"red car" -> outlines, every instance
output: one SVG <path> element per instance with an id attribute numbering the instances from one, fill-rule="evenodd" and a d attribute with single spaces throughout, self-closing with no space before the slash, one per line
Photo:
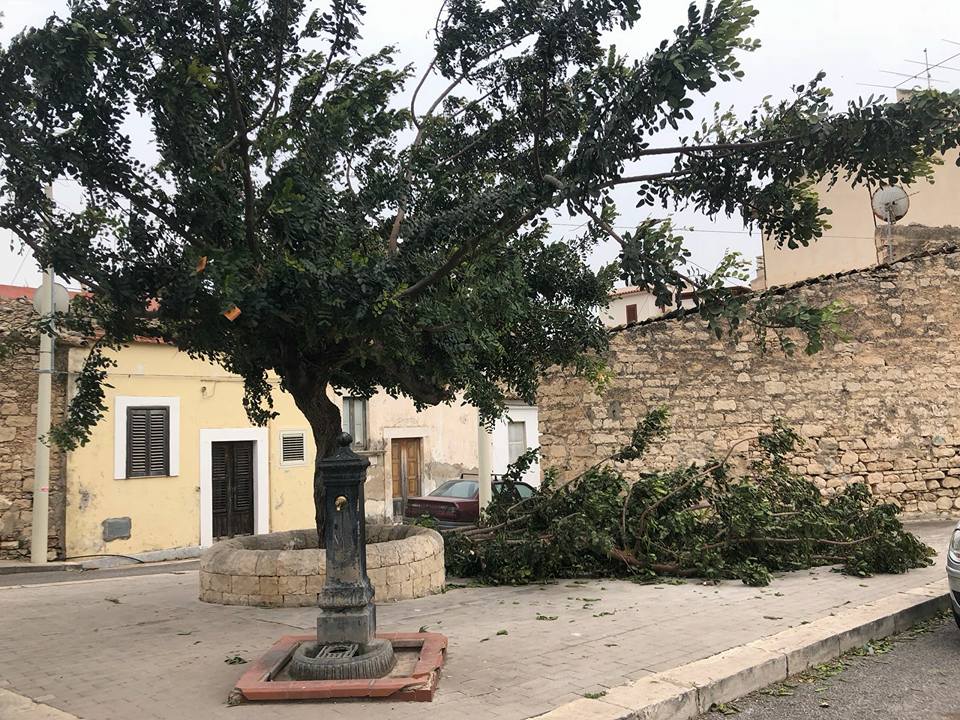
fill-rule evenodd
<path id="1" fill-rule="evenodd" d="M 474 524 L 479 520 L 479 480 L 470 476 L 444 482 L 426 496 L 414 497 L 408 499 L 404 512 L 404 521 L 409 522 L 427 515 L 435 519 L 440 529 L 449 529 Z M 514 484 L 520 500 L 529 497 L 535 492 L 534 488 L 525 483 L 520 482 Z M 500 480 L 493 480 L 492 491 L 496 495 L 503 491 L 506 484 Z"/>

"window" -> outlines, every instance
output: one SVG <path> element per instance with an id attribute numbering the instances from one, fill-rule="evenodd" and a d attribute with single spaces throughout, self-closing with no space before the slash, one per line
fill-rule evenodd
<path id="1" fill-rule="evenodd" d="M 479 491 L 479 483 L 476 481 L 462 480 L 452 480 L 444 483 L 428 494 L 431 496 L 440 497 L 449 497 L 461 499 L 471 499 L 477 496 Z"/>
<path id="2" fill-rule="evenodd" d="M 304 465 L 306 461 L 306 443 L 304 431 L 292 431 L 290 432 L 281 432 L 280 436 L 281 442 L 281 455 L 280 464 L 283 466 Z"/>
<path id="3" fill-rule="evenodd" d="M 507 426 L 508 434 L 508 461 L 511 465 L 527 450 L 525 422 L 521 422 L 509 421 Z"/>
<path id="4" fill-rule="evenodd" d="M 495 496 L 499 496 L 502 492 L 506 492 L 508 488 L 510 492 L 514 495 L 516 500 L 522 500 L 531 497 L 534 493 L 533 488 L 522 482 L 511 483 L 503 482 L 495 482 L 492 489 Z"/>
<path id="5" fill-rule="evenodd" d="M 114 419 L 114 479 L 121 480 L 133 477 L 164 475 L 174 477 L 179 475 L 180 435 L 180 398 L 175 396 L 125 396 L 117 395 L 114 399 L 113 411 Z M 131 430 L 131 411 L 146 411 L 135 413 L 136 437 L 132 443 L 129 437 Z M 166 426 L 166 443 L 160 443 L 160 426 Z M 140 457 L 130 458 L 132 446 L 139 448 Z M 149 455 L 154 471 L 143 465 Z M 165 465 L 165 472 L 156 472 L 161 464 Z M 136 474 L 130 474 L 131 464 L 135 466 Z M 165 445 L 165 463 L 161 462 Z"/>
<path id="6" fill-rule="evenodd" d="M 126 462 L 126 477 L 131 478 L 170 475 L 170 418 L 169 407 L 132 407 L 127 409 Z"/>
<path id="7" fill-rule="evenodd" d="M 637 306 L 636 304 L 631 304 L 626 306 L 626 321 L 628 324 L 637 322 L 638 319 Z"/>
<path id="8" fill-rule="evenodd" d="M 342 429 L 353 437 L 352 448 L 357 449 L 367 449 L 367 402 L 366 398 L 345 397 L 343 402 Z"/>

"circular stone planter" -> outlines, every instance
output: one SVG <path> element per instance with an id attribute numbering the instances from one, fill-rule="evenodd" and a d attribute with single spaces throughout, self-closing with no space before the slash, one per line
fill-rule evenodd
<path id="1" fill-rule="evenodd" d="M 273 607 L 297 607 L 316 606 L 325 578 L 325 551 L 318 548 L 316 530 L 309 529 L 239 537 L 216 543 L 202 554 L 200 564 L 200 600 L 211 603 Z M 379 602 L 421 597 L 441 591 L 445 583 L 443 540 L 438 533 L 427 528 L 405 525 L 367 525 L 367 572 L 375 591 L 375 600 Z"/>

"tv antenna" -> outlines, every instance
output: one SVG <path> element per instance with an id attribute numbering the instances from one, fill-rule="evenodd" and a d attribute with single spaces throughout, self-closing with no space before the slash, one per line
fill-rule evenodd
<path id="1" fill-rule="evenodd" d="M 924 48 L 923 60 L 910 59 L 904 62 L 923 67 L 913 74 L 881 69 L 882 73 L 903 79 L 896 81 L 891 78 L 890 82 L 895 84 L 858 83 L 859 85 L 884 88 L 892 90 L 913 90 L 925 84 L 928 90 L 933 88 L 933 83 L 951 83 L 953 82 L 932 76 L 931 71 L 960 71 L 960 67 L 948 65 L 952 60 L 960 64 L 960 52 L 956 52 L 937 62 L 930 62 L 927 48 Z M 960 42 L 945 39 L 942 41 L 954 45 L 960 45 Z"/>
<path id="2" fill-rule="evenodd" d="M 893 225 L 907 215 L 910 206 L 909 195 L 901 186 L 882 186 L 872 195 L 871 204 L 874 215 L 886 223 L 887 253 L 887 262 L 893 262 Z"/>

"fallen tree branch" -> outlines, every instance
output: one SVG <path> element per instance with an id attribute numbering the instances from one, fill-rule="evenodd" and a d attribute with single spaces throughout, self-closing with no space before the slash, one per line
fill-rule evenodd
<path id="1" fill-rule="evenodd" d="M 638 460 L 653 438 L 663 433 L 664 411 L 656 409 L 640 422 L 627 446 L 595 463 L 564 485 L 555 485 L 549 472 L 539 492 L 521 502 L 493 500 L 478 527 L 445 533 L 446 560 L 450 574 L 512 584 L 555 578 L 581 576 L 676 577 L 739 578 L 748 585 L 767 585 L 775 572 L 828 564 L 840 564 L 843 572 L 860 576 L 883 572 L 898 573 L 930 564 L 933 551 L 905 530 L 896 516 L 900 509 L 877 501 L 864 484 L 855 483 L 826 499 L 804 479 L 792 473 L 785 457 L 801 441 L 794 431 L 777 422 L 772 432 L 738 440 L 718 459 L 704 466 L 645 474 L 631 484 L 610 460 Z M 730 478 L 731 454 L 752 440 L 758 440 L 760 455 L 751 461 L 749 474 Z M 645 507 L 637 508 L 638 498 L 650 498 Z"/>

